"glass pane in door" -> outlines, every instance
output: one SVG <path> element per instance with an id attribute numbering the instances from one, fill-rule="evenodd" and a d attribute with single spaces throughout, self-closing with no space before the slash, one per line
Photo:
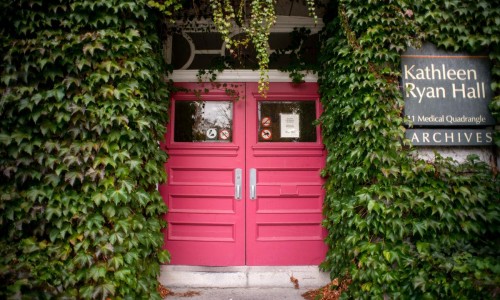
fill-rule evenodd
<path id="1" fill-rule="evenodd" d="M 258 138 L 258 142 L 317 142 L 316 128 L 313 123 L 316 118 L 316 105 L 315 101 L 258 101 L 258 121 L 259 119 Z"/>
<path id="2" fill-rule="evenodd" d="M 175 103 L 174 139 L 175 142 L 232 142 L 233 112 L 233 103 L 230 101 L 178 101 Z"/>

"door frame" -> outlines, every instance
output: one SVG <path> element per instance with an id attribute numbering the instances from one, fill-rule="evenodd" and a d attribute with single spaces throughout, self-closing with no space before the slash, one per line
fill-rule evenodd
<path id="1" fill-rule="evenodd" d="M 258 71 L 242 70 L 228 70 L 218 73 L 217 82 L 232 82 L 237 84 L 240 83 L 244 85 L 250 83 L 255 83 L 259 81 L 260 75 Z M 199 73 L 195 70 L 178 70 L 173 72 L 170 77 L 174 82 L 185 83 L 199 83 L 199 79 L 196 75 Z M 276 70 L 270 70 L 269 75 L 270 83 L 291 83 L 291 80 L 287 74 Z M 317 142 L 312 145 L 306 145 L 305 148 L 311 148 L 310 150 L 316 151 L 321 147 L 325 152 L 319 127 L 317 129 Z M 248 265 L 246 250 L 246 241 L 247 237 L 246 228 L 246 221 L 243 229 L 244 233 L 244 263 L 235 265 Z M 242 192 L 245 197 L 247 196 L 247 183 L 248 179 L 246 170 L 244 170 L 243 179 L 243 190 Z M 234 145 L 219 145 L 215 148 L 220 148 L 219 150 L 224 152 L 228 151 L 232 152 L 236 146 Z M 312 74 L 306 74 L 305 78 L 305 82 L 313 83 L 317 83 L 317 77 Z M 317 104 L 318 108 L 317 114 L 320 116 L 322 112 L 319 100 Z M 182 151 L 185 149 L 173 149 L 169 147 L 169 153 L 172 153 L 172 150 L 177 151 Z M 175 117 L 171 114 L 169 123 L 174 122 Z M 263 98 L 257 95 L 256 103 Z M 245 90 L 243 91 L 242 97 L 247 97 Z M 205 83 L 209 88 L 212 83 Z M 166 143 L 171 144 L 172 140 Z M 244 211 L 245 219 L 247 214 Z M 172 109 L 168 111 L 172 114 Z M 325 233 L 322 238 L 326 237 Z M 316 94 L 316 98 L 320 97 Z M 248 151 L 245 148 L 245 153 Z M 292 100 L 299 100 L 298 98 Z"/>

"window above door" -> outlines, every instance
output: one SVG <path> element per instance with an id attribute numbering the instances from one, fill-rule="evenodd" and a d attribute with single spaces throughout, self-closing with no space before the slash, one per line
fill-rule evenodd
<path id="1" fill-rule="evenodd" d="M 209 69 L 214 68 L 214 64 L 230 64 L 233 69 L 256 69 L 255 55 L 251 46 L 244 49 L 235 49 L 238 55 L 229 55 L 220 34 L 216 32 L 213 24 L 210 20 L 202 19 L 201 20 L 177 22 L 169 27 L 167 31 L 169 33 L 164 41 L 165 57 L 167 63 L 172 64 L 174 70 L 186 70 Z M 321 20 L 318 20 L 318 24 L 314 24 L 314 19 L 309 17 L 293 16 L 278 16 L 276 25 L 272 27 L 269 42 L 270 47 L 269 51 L 271 55 L 280 49 L 285 49 L 289 48 L 292 41 L 290 33 L 299 28 L 305 28 L 310 30 L 310 34 L 301 43 L 300 47 L 307 50 L 309 54 L 308 59 L 313 59 L 318 50 L 318 33 L 323 26 Z M 271 61 L 270 66 L 271 69 L 277 69 L 290 63 L 290 56 L 285 52 L 281 52 L 279 56 Z M 237 38 L 241 33 L 241 29 L 234 25 L 234 29 L 231 35 Z"/>

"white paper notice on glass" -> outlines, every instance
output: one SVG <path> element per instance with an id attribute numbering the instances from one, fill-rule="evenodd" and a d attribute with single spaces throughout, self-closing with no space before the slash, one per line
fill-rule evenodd
<path id="1" fill-rule="evenodd" d="M 280 114 L 280 129 L 281 138 L 298 138 L 300 137 L 300 133 L 299 114 Z"/>

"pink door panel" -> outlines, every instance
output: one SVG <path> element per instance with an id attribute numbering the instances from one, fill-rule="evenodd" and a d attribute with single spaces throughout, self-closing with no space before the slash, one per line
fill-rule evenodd
<path id="1" fill-rule="evenodd" d="M 169 208 L 166 218 L 168 225 L 165 235 L 165 246 L 172 254 L 171 264 L 224 266 L 245 264 L 245 235 L 244 212 L 244 199 L 235 199 L 235 172 L 244 165 L 244 131 L 245 125 L 244 102 L 235 102 L 222 91 L 213 90 L 202 96 L 204 102 L 211 102 L 200 106 L 200 98 L 192 92 L 178 93 L 172 97 L 172 112 L 178 112 L 180 105 L 193 110 L 198 108 L 210 115 L 210 109 L 217 113 L 217 106 L 209 107 L 212 102 L 232 103 L 232 123 L 221 129 L 219 125 L 199 125 L 204 120 L 174 120 L 182 115 L 172 113 L 170 122 L 167 128 L 167 136 L 166 147 L 170 158 L 165 166 L 168 176 L 167 184 L 160 186 L 160 191 Z M 200 140 L 177 142 L 176 138 L 183 140 L 187 137 L 179 137 L 174 134 L 174 124 L 190 124 L 182 126 L 189 127 L 198 126 L 201 130 L 192 132 L 188 138 Z M 198 84 L 183 84 L 182 87 L 189 89 L 201 89 Z M 241 193 L 245 193 L 243 185 Z M 188 131 L 192 128 L 182 128 Z"/>
<path id="2" fill-rule="evenodd" d="M 247 265 L 311 265 L 318 264 L 325 258 L 326 248 L 324 243 L 325 231 L 322 227 L 322 204 L 324 193 L 322 187 L 323 181 L 319 174 L 324 165 L 325 155 L 318 128 L 314 126 L 315 138 L 303 137 L 303 127 L 307 125 L 297 122 L 295 126 L 300 128 L 300 133 L 288 135 L 282 130 L 271 125 L 279 122 L 282 129 L 287 123 L 280 115 L 298 115 L 302 113 L 297 102 L 309 101 L 314 105 L 313 110 L 318 114 L 320 110 L 316 84 L 293 85 L 286 83 L 273 83 L 265 100 L 256 91 L 256 85 L 247 83 L 247 100 L 246 163 L 248 167 L 256 169 L 256 199 L 247 200 L 247 259 Z M 287 113 L 271 117 L 258 107 L 263 107 L 267 102 L 275 105 L 277 109 L 284 109 L 280 102 L 290 103 L 292 113 Z M 271 131 L 271 138 L 258 137 L 267 128 Z M 262 127 L 258 124 L 265 122 L 270 118 L 268 127 Z M 260 116 L 260 120 L 249 116 Z M 320 115 L 312 116 L 313 120 Z M 300 142 L 306 139 L 310 142 Z"/>

